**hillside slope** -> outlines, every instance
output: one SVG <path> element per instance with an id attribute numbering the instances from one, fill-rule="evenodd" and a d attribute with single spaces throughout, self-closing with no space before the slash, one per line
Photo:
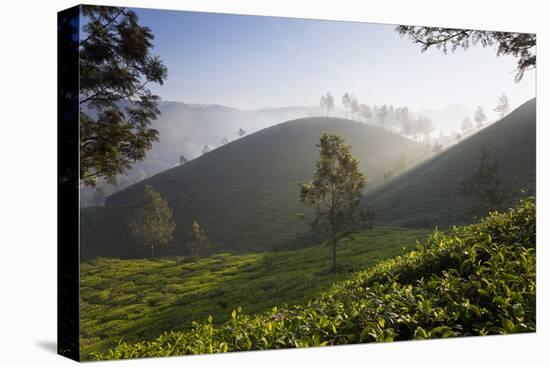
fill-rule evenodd
<path id="1" fill-rule="evenodd" d="M 533 99 L 525 103 L 501 120 L 412 169 L 380 188 L 367 194 L 364 203 L 375 210 L 377 222 L 387 225 L 421 227 L 446 226 L 471 222 L 472 218 L 470 211 L 472 202 L 458 194 L 459 179 L 474 170 L 478 163 L 477 155 L 480 147 L 486 147 L 491 156 L 491 161 L 497 162 L 503 186 L 509 195 L 506 205 L 511 205 L 520 197 L 522 189 L 534 195 L 536 182 L 536 101 Z"/>
<path id="2" fill-rule="evenodd" d="M 106 353 L 94 355 L 99 359 L 115 359 L 289 348 L 419 339 L 536 332 L 536 211 L 534 201 L 528 200 L 518 204 L 513 210 L 494 214 L 477 224 L 458 228 L 447 234 L 436 231 L 428 241 L 418 245 L 414 251 L 379 263 L 363 272 L 357 273 L 352 279 L 335 285 L 332 289 L 300 306 L 275 308 L 268 312 L 252 315 L 243 314 L 239 308 L 233 311 L 231 320 L 222 325 L 214 325 L 212 317 L 196 323 L 192 330 L 181 332 L 165 332 L 155 339 L 134 343 L 123 342 Z"/>
<path id="3" fill-rule="evenodd" d="M 387 169 L 396 165 L 401 155 L 406 155 L 409 162 L 417 161 L 426 155 L 425 146 L 380 128 L 344 119 L 316 117 L 295 120 L 270 127 L 227 144 L 181 166 L 170 169 L 110 196 L 105 207 L 87 208 L 81 211 L 82 235 L 81 253 L 83 258 L 98 256 L 133 257 L 146 255 L 147 251 L 134 245 L 136 241 L 129 236 L 127 225 L 129 211 L 143 191 L 145 185 L 150 185 L 168 201 L 173 210 L 177 227 L 174 241 L 159 252 L 166 254 L 182 254 L 193 220 L 198 220 L 204 228 L 211 243 L 215 248 L 233 251 L 264 250 L 283 245 L 293 248 L 293 243 L 304 244 L 303 239 L 296 237 L 298 233 L 303 233 L 307 227 L 295 215 L 304 210 L 299 200 L 299 183 L 311 180 L 318 155 L 316 145 L 322 133 L 327 132 L 341 134 L 352 146 L 352 154 L 360 160 L 360 169 L 371 179 L 380 178 Z"/>

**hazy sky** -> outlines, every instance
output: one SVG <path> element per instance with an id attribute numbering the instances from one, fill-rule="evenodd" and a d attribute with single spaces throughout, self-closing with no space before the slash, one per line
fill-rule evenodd
<path id="1" fill-rule="evenodd" d="M 394 25 L 233 15 L 137 9 L 141 23 L 150 27 L 155 35 L 154 53 L 159 55 L 168 68 L 168 80 L 163 86 L 150 88 L 165 100 L 193 103 L 218 104 L 244 109 L 301 105 L 317 105 L 321 94 L 330 91 L 336 98 L 337 104 L 341 104 L 341 97 L 346 91 L 353 92 L 361 102 L 372 104 L 408 105 L 416 109 L 445 107 L 456 103 L 474 107 L 481 104 L 489 113 L 500 94 L 506 93 L 513 107 L 535 96 L 535 71 L 528 72 L 520 83 L 514 83 L 515 58 L 509 57 L 496 57 L 495 49 L 476 47 L 446 55 L 436 49 L 421 53 L 419 47 L 394 32 Z"/>

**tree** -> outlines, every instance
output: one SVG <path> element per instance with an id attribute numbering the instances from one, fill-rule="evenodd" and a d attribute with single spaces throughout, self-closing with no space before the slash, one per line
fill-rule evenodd
<path id="1" fill-rule="evenodd" d="M 465 117 L 462 123 L 461 128 L 463 133 L 465 134 L 472 129 L 473 126 L 469 117 Z"/>
<path id="2" fill-rule="evenodd" d="M 359 104 L 357 99 L 353 94 L 350 98 L 350 105 L 351 119 L 353 120 L 355 114 L 356 114 L 360 111 Z"/>
<path id="3" fill-rule="evenodd" d="M 400 35 L 409 37 L 413 42 L 421 45 L 421 51 L 424 52 L 428 49 L 433 46 L 442 51 L 446 54 L 449 50 L 452 52 L 459 48 L 466 50 L 472 45 L 474 46 L 479 44 L 483 47 L 489 47 L 497 44 L 497 57 L 503 55 L 511 55 L 517 59 L 517 66 L 516 70 L 515 81 L 518 82 L 523 78 L 525 71 L 536 68 L 536 35 L 532 34 L 459 29 L 435 27 L 409 26 L 400 25 L 395 29 Z"/>
<path id="4" fill-rule="evenodd" d="M 324 110 L 325 112 L 327 104 L 326 96 L 324 95 L 322 95 L 319 102 L 321 110 L 321 115 L 323 115 L 325 114 Z"/>
<path id="5" fill-rule="evenodd" d="M 328 117 L 330 113 L 330 112 L 335 106 L 334 97 L 328 92 L 327 91 L 326 100 L 326 111 Z"/>
<path id="6" fill-rule="evenodd" d="M 422 136 L 424 141 L 426 141 L 429 137 L 431 133 L 434 129 L 433 124 L 430 118 L 426 117 L 419 117 L 416 121 L 416 131 Z"/>
<path id="7" fill-rule="evenodd" d="M 189 255 L 198 259 L 203 256 L 205 256 L 208 250 L 208 244 L 206 235 L 204 229 L 202 229 L 198 221 L 196 219 L 192 224 L 191 240 L 188 245 L 188 251 Z"/>
<path id="8" fill-rule="evenodd" d="M 384 127 L 388 121 L 389 113 L 387 105 L 383 105 L 383 106 L 379 108 L 376 117 L 383 128 Z"/>
<path id="9" fill-rule="evenodd" d="M 320 157 L 317 163 L 313 182 L 301 184 L 300 200 L 309 207 L 313 209 L 313 217 L 312 226 L 322 229 L 328 229 L 329 234 L 332 245 L 332 271 L 336 272 L 336 246 L 339 239 L 348 234 L 359 225 L 361 217 L 359 205 L 366 182 L 366 177 L 359 171 L 358 162 L 351 154 L 351 146 L 345 143 L 342 137 L 337 135 L 324 133 L 321 137 L 318 145 Z"/>
<path id="10" fill-rule="evenodd" d="M 179 160 L 179 164 L 182 165 L 188 162 L 187 161 L 187 160 L 183 154 L 181 156 L 180 154 Z"/>
<path id="11" fill-rule="evenodd" d="M 240 128 L 238 131 L 238 133 L 237 133 L 239 137 L 244 137 L 242 136 L 246 135 L 246 131 L 244 129 Z"/>
<path id="12" fill-rule="evenodd" d="M 150 82 L 162 85 L 167 76 L 167 70 L 158 57 L 151 54 L 152 44 L 154 37 L 149 28 L 139 24 L 137 15 L 131 10 L 125 8 L 82 5 L 82 12 L 87 21 L 83 27 L 82 39 L 79 44 L 80 96 L 80 180 L 86 185 L 95 186 L 98 179 L 103 178 L 110 182 L 114 182 L 117 174 L 123 173 L 130 168 L 132 163 L 144 159 L 147 152 L 158 139 L 158 132 L 150 127 L 151 122 L 157 118 L 160 113 L 157 104 L 160 99 L 146 88 Z"/>
<path id="13" fill-rule="evenodd" d="M 365 121 L 366 121 L 372 117 L 372 111 L 370 107 L 369 106 L 365 104 L 361 104 L 359 108 L 359 115 L 365 119 Z"/>
<path id="14" fill-rule="evenodd" d="M 155 246 L 167 243 L 172 240 L 176 225 L 173 219 L 172 211 L 166 200 L 161 197 L 160 193 L 154 191 L 150 185 L 146 185 L 143 194 L 130 217 L 129 226 L 131 233 L 142 241 L 146 245 L 151 247 L 151 258 L 155 258 Z"/>
<path id="15" fill-rule="evenodd" d="M 476 127 L 479 129 L 481 129 L 486 121 L 487 119 L 487 117 L 482 107 L 480 106 L 478 106 L 475 112 L 474 116 L 474 120 L 476 123 Z"/>
<path id="16" fill-rule="evenodd" d="M 342 102 L 344 106 L 345 112 L 345 117 L 347 118 L 348 111 L 350 107 L 351 99 L 348 93 L 347 92 L 343 95 L 342 100 Z"/>
<path id="17" fill-rule="evenodd" d="M 508 114 L 510 109 L 508 99 L 506 95 L 502 94 L 499 99 L 498 103 L 494 110 L 496 112 L 500 119 L 504 117 Z"/>
<path id="18" fill-rule="evenodd" d="M 221 141 L 221 144 L 222 146 L 228 143 L 228 139 L 227 138 L 223 138 Z"/>
<path id="19" fill-rule="evenodd" d="M 205 144 L 202 149 L 202 153 L 205 154 L 209 152 L 210 152 L 211 149 L 208 144 Z"/>
<path id="20" fill-rule="evenodd" d="M 473 200 L 473 206 L 471 210 L 476 217 L 480 217 L 487 214 L 490 211 L 496 210 L 500 208 L 506 197 L 506 193 L 501 187 L 501 182 L 498 170 L 498 166 L 496 162 L 490 163 L 490 152 L 484 147 L 478 151 L 478 164 L 475 170 L 461 179 L 459 182 L 459 194 L 464 196 Z"/>

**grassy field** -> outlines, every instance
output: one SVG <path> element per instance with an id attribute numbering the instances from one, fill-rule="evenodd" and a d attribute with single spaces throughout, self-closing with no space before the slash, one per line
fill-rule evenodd
<path id="1" fill-rule="evenodd" d="M 304 303 L 291 307 L 274 308 L 266 312 L 249 315 L 239 308 L 233 311 L 230 320 L 221 325 L 214 324 L 211 318 L 198 322 L 188 331 L 163 333 L 153 339 L 147 339 L 134 343 L 121 343 L 106 353 L 92 356 L 98 359 L 116 359 L 274 349 L 419 339 L 536 332 L 536 212 L 534 200 L 520 202 L 513 210 L 493 214 L 479 223 L 463 227 L 457 227 L 446 233 L 435 230 L 429 239 L 403 255 L 381 261 L 341 282 Z"/>
<path id="2" fill-rule="evenodd" d="M 337 281 L 350 278 L 352 273 L 368 267 L 383 259 L 397 255 L 415 246 L 417 240 L 424 241 L 430 231 L 393 228 L 376 228 L 370 231 L 354 234 L 348 239 L 342 240 L 338 247 L 337 258 L 342 270 L 335 275 L 328 272 L 331 259 L 330 247 L 322 245 L 291 251 L 257 253 L 236 255 L 220 254 L 195 262 L 180 258 L 163 258 L 155 260 L 137 260 L 99 259 L 81 264 L 81 350 L 85 359 L 93 351 L 102 351 L 115 345 L 121 338 L 130 342 L 153 338 L 165 331 L 190 329 L 192 321 L 205 320 L 210 314 L 216 324 L 231 319 L 231 311 L 238 306 L 248 313 L 262 312 L 277 306 L 297 304 L 313 297 Z"/>

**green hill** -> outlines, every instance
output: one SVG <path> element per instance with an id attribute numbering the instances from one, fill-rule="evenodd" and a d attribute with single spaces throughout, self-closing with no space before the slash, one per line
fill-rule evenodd
<path id="1" fill-rule="evenodd" d="M 110 347 L 114 347 L 121 338 L 128 342 L 154 338 L 166 330 L 188 330 L 192 328 L 192 321 L 206 319 L 210 314 L 218 324 L 230 319 L 231 310 L 241 305 L 249 313 L 265 312 L 275 306 L 301 303 L 327 289 L 336 281 L 350 278 L 354 272 L 373 265 L 378 261 L 400 254 L 404 248 L 413 249 L 416 239 L 426 239 L 430 231 L 424 230 L 389 228 L 381 228 L 356 234 L 346 240 L 342 240 L 338 247 L 338 256 L 342 272 L 335 274 L 329 272 L 331 261 L 330 246 L 318 245 L 290 251 L 238 254 L 217 254 L 197 262 L 175 257 L 152 260 L 142 259 L 97 259 L 81 264 L 80 293 L 81 317 L 80 321 L 81 351 L 85 357 L 94 351 L 105 351 Z"/>
<path id="2" fill-rule="evenodd" d="M 100 359 L 137 358 L 189 354 L 217 353 L 233 351 L 258 350 L 402 340 L 532 332 L 536 332 L 536 213 L 534 201 L 528 200 L 503 213 L 495 213 L 477 224 L 458 228 L 447 234 L 436 231 L 426 243 L 418 244 L 416 249 L 404 255 L 383 261 L 345 281 L 337 284 L 330 290 L 299 306 L 274 308 L 270 311 L 253 315 L 246 315 L 238 308 L 231 313 L 231 319 L 222 325 L 215 325 L 211 317 L 195 323 L 191 330 L 181 332 L 167 331 L 156 338 L 134 343 L 123 342 L 106 353 L 95 355 Z"/>
<path id="3" fill-rule="evenodd" d="M 446 227 L 455 224 L 469 223 L 472 219 L 470 212 L 472 202 L 458 194 L 458 185 L 460 178 L 474 170 L 478 162 L 477 155 L 480 147 L 485 147 L 489 151 L 492 161 L 497 162 L 502 183 L 508 194 L 506 206 L 512 205 L 522 194 L 522 190 L 534 195 L 536 182 L 536 101 L 533 99 L 523 104 L 504 118 L 445 151 L 397 177 L 392 181 L 366 195 L 365 203 L 375 211 L 377 221 L 385 225 L 430 228 L 434 226 Z"/>
<path id="4" fill-rule="evenodd" d="M 296 235 L 305 233 L 307 227 L 295 215 L 305 209 L 299 201 L 299 183 L 311 180 L 318 154 L 316 145 L 323 132 L 341 134 L 352 146 L 352 152 L 360 161 L 360 168 L 372 180 L 380 179 L 385 171 L 397 165 L 401 155 L 405 155 L 410 165 L 426 157 L 426 148 L 420 144 L 378 127 L 339 118 L 314 117 L 295 120 L 270 127 L 227 144 L 183 165 L 163 172 L 108 197 L 106 207 L 88 208 L 81 210 L 81 254 L 84 259 L 96 256 L 127 257 L 147 256 L 147 249 L 136 246 L 127 229 L 127 220 L 129 211 L 146 185 L 150 185 L 168 201 L 173 210 L 177 227 L 174 241 L 163 248 L 159 248 L 160 254 L 182 254 L 193 220 L 198 220 L 206 231 L 209 240 L 216 250 L 243 251 L 272 249 L 278 246 L 289 248 L 307 242 Z"/>

